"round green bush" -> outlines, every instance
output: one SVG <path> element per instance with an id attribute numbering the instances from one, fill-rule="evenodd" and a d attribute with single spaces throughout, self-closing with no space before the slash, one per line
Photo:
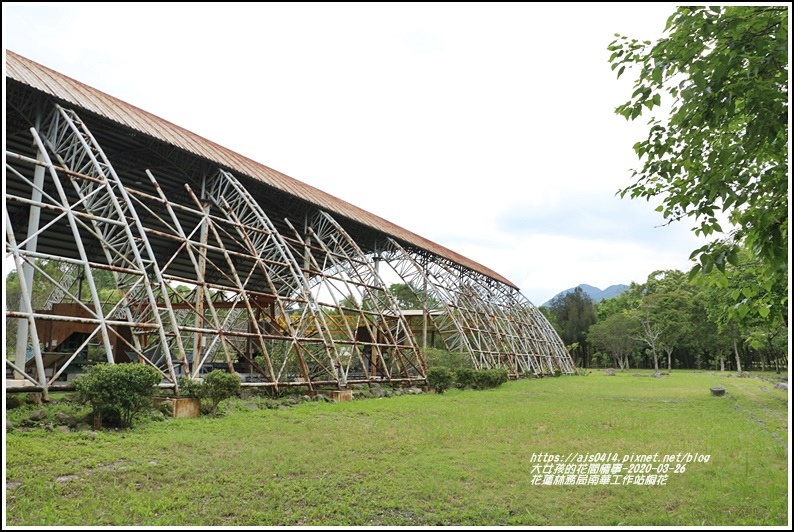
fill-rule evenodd
<path id="1" fill-rule="evenodd" d="M 452 385 L 453 379 L 453 375 L 446 367 L 431 367 L 427 373 L 427 382 L 429 386 L 433 387 L 436 393 L 442 394 Z"/>
<path id="2" fill-rule="evenodd" d="M 464 389 L 473 387 L 475 383 L 475 378 L 476 370 L 469 368 L 459 368 L 455 373 L 455 381 L 460 389 Z"/>
<path id="3" fill-rule="evenodd" d="M 100 429 L 104 418 L 108 421 L 117 421 L 120 427 L 131 426 L 133 418 L 144 409 L 152 407 L 156 386 L 162 379 L 162 374 L 151 366 L 133 363 L 113 364 L 102 363 L 91 366 L 87 373 L 74 381 L 75 387 L 83 401 L 88 402 L 93 409 L 93 429 Z"/>
<path id="4" fill-rule="evenodd" d="M 217 369 L 211 372 L 204 378 L 205 396 L 210 400 L 211 406 L 211 411 L 213 415 L 217 413 L 217 407 L 221 401 L 232 398 L 238 394 L 241 387 L 241 381 L 238 375 Z"/>

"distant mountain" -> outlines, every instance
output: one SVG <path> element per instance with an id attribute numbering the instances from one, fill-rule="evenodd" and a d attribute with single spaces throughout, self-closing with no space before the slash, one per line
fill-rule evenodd
<path id="1" fill-rule="evenodd" d="M 570 288 L 559 293 L 540 306 L 549 306 L 552 301 L 557 297 L 561 296 L 573 291 L 577 288 L 581 288 L 583 292 L 591 298 L 595 303 L 604 299 L 609 299 L 617 296 L 630 287 L 628 285 L 620 284 L 610 286 L 604 290 L 585 284 L 580 284 L 578 287 Z"/>

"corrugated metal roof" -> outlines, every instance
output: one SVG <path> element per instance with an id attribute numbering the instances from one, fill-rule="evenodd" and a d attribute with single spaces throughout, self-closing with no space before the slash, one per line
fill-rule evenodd
<path id="1" fill-rule="evenodd" d="M 59 99 L 196 155 L 224 166 L 309 202 L 331 213 L 338 214 L 458 264 L 517 289 L 515 285 L 494 271 L 457 253 L 347 202 L 254 161 L 158 117 L 8 50 L 6 54 L 6 76 Z"/>

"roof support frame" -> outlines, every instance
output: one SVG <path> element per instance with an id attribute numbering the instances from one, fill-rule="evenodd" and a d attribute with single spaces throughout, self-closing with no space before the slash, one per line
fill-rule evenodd
<path id="1" fill-rule="evenodd" d="M 358 382 L 416 383 L 424 380 L 427 370 L 422 351 L 427 345 L 429 326 L 447 349 L 468 353 L 477 368 L 504 367 L 514 376 L 575 372 L 569 354 L 544 316 L 509 281 L 485 267 L 369 213 L 84 86 L 71 93 L 74 82 L 11 53 L 7 109 L 17 130 L 7 142 L 6 178 L 12 185 L 6 199 L 6 256 L 23 275 L 24 293 L 5 317 L 19 322 L 19 345 L 33 352 L 32 366 L 12 354 L 5 363 L 22 377 L 23 388 L 60 389 L 65 372 L 88 350 L 115 364 L 122 355 L 159 367 L 166 386 L 179 390 L 179 374 L 200 377 L 203 364 L 222 359 L 228 370 L 251 374 L 245 385 L 279 388 L 292 385 L 345 387 Z M 416 332 L 387 285 L 387 274 L 394 272 L 423 300 L 421 331 Z M 42 324 L 54 329 L 65 323 L 80 335 L 54 354 L 44 343 Z M 20 124 L 31 124 L 32 143 L 18 130 Z M 105 285 L 109 273 L 116 295 L 108 299 Z M 32 285 L 48 287 L 49 293 L 34 295 Z M 53 355 L 60 357 L 53 367 L 49 361 Z"/>

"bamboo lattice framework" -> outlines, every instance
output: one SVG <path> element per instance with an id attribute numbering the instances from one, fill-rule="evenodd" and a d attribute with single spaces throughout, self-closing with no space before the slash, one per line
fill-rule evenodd
<path id="1" fill-rule="evenodd" d="M 446 349 L 468 354 L 475 368 L 505 367 L 513 377 L 576 372 L 570 356 L 544 315 L 511 284 L 495 273 L 441 247 L 405 233 L 340 201 L 336 212 L 316 199 L 316 189 L 275 187 L 215 159 L 192 154 L 153 135 L 141 133 L 82 106 L 9 78 L 6 104 L 5 233 L 6 264 L 12 261 L 19 280 L 19 301 L 7 301 L 6 328 L 17 341 L 6 349 L 6 367 L 17 390 L 68 389 L 70 380 L 86 362 L 143 362 L 162 372 L 162 386 L 179 390 L 180 376 L 200 377 L 206 368 L 219 367 L 245 375 L 244 385 L 274 388 L 293 386 L 343 388 L 351 384 L 380 382 L 417 384 L 425 382 L 427 368 L 423 354 L 429 330 Z M 410 287 L 421 309 L 402 310 L 387 284 L 390 277 Z"/>

